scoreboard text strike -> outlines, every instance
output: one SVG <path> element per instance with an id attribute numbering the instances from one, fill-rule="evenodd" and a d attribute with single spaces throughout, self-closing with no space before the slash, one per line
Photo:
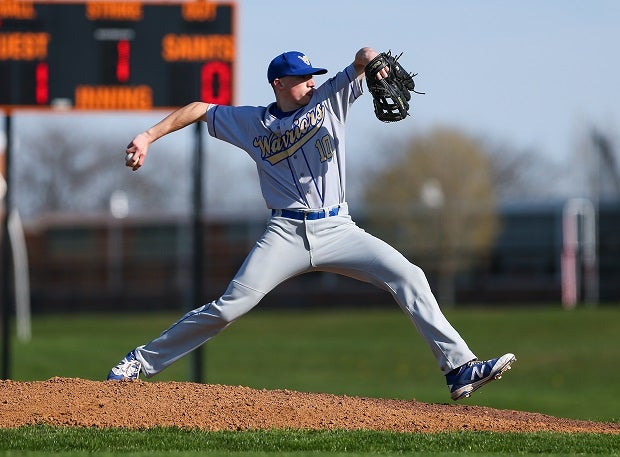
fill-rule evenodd
<path id="1" fill-rule="evenodd" d="M 233 104 L 233 72 L 235 57 L 234 4 L 223 4 L 202 0 L 173 3 L 143 3 L 135 0 L 123 2 L 100 1 L 73 3 L 34 2 L 26 0 L 0 0 L 0 106 L 55 107 L 94 110 L 146 110 L 157 107 L 175 107 L 199 100 L 221 104 Z"/>

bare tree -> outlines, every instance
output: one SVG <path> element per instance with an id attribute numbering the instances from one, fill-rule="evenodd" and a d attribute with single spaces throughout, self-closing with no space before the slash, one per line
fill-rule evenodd
<path id="1" fill-rule="evenodd" d="M 174 161 L 167 160 L 165 166 L 155 166 L 156 173 L 130 173 L 124 165 L 122 149 L 116 139 L 107 138 L 72 132 L 57 127 L 45 130 L 20 142 L 14 161 L 16 191 L 15 202 L 23 217 L 28 218 L 56 212 L 64 213 L 99 214 L 108 214 L 111 194 L 119 189 L 127 192 L 131 204 L 137 211 L 178 211 L 180 203 L 188 200 L 189 179 L 180 178 L 185 174 L 189 176 L 186 163 L 177 154 Z M 151 161 L 163 160 L 154 154 Z"/>
<path id="2" fill-rule="evenodd" d="M 590 168 L 590 193 L 597 199 L 620 199 L 620 169 L 618 165 L 620 159 L 617 154 L 615 142 L 611 135 L 598 128 L 592 128 L 590 131 L 590 139 L 593 159 Z"/>
<path id="3" fill-rule="evenodd" d="M 505 143 L 487 141 L 483 143 L 484 152 L 488 158 L 491 169 L 492 183 L 498 201 L 523 200 L 531 201 L 536 200 L 548 199 L 558 195 L 562 192 L 562 181 L 565 175 L 564 167 L 543 156 L 540 152 L 532 148 L 526 149 L 514 147 Z"/>

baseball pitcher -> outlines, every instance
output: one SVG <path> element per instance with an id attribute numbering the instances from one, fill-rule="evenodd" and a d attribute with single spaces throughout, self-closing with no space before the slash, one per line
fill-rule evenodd
<path id="1" fill-rule="evenodd" d="M 108 380 L 134 380 L 141 374 L 150 378 L 212 338 L 259 303 L 262 298 L 279 284 L 299 274 L 315 271 L 324 271 L 344 275 L 373 284 L 388 291 L 416 328 L 436 358 L 438 366 L 445 376 L 452 399 L 457 400 L 468 396 L 478 388 L 502 375 L 516 359 L 511 352 L 487 361 L 480 361 L 442 313 L 423 272 L 391 246 L 358 227 L 349 214 L 346 197 L 346 156 L 345 125 L 351 106 L 363 93 L 364 78 L 373 98 L 375 114 L 381 121 L 394 122 L 406 118 L 414 90 L 413 75 L 406 72 L 394 56 L 365 47 L 356 52 L 353 62 L 318 87 L 313 76 L 327 73 L 327 69 L 314 67 L 304 52 L 290 51 L 276 56 L 268 66 L 267 78 L 276 100 L 266 106 L 225 106 L 196 101 L 175 111 L 131 141 L 125 152 L 126 166 L 137 171 L 147 158 L 149 145 L 163 136 L 197 122 L 206 122 L 210 135 L 243 149 L 256 164 L 262 194 L 271 216 L 263 234 L 254 246 L 222 296 L 187 313 L 155 339 L 130 351 L 109 373 Z"/>

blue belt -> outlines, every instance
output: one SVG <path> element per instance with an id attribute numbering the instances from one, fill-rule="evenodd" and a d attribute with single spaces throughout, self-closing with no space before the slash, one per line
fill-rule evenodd
<path id="1" fill-rule="evenodd" d="M 276 216 L 278 215 L 282 217 L 299 220 L 314 220 L 321 219 L 338 215 L 340 207 L 338 206 L 327 210 L 323 209 L 321 210 L 312 210 L 308 211 L 284 209 L 280 210 L 272 209 L 272 216 Z"/>

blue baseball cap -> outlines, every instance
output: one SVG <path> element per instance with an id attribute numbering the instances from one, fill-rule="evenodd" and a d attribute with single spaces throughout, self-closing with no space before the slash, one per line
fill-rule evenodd
<path id="1" fill-rule="evenodd" d="M 327 73 L 327 70 L 323 68 L 316 68 L 312 66 L 308 57 L 304 54 L 298 51 L 290 51 L 279 55 L 273 59 L 269 65 L 267 75 L 270 83 L 276 79 L 285 76 L 298 76 L 323 74 Z"/>

